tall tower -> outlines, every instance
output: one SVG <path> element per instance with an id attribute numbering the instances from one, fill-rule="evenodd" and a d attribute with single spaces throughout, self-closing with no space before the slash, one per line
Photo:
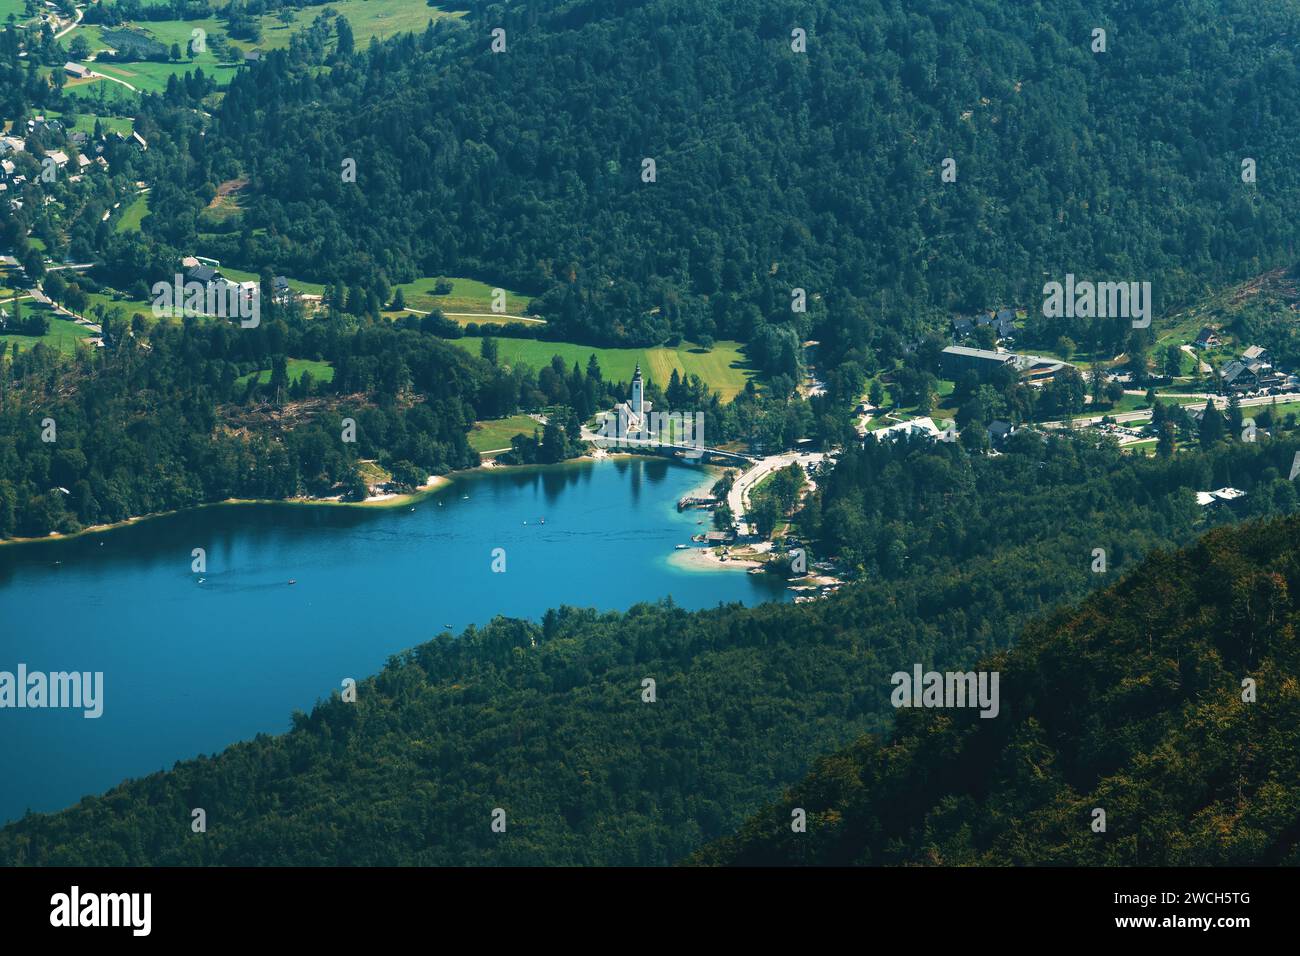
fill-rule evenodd
<path id="1" fill-rule="evenodd" d="M 644 397 L 643 392 L 643 382 L 638 361 L 631 384 L 630 408 L 639 423 L 643 418 Z"/>

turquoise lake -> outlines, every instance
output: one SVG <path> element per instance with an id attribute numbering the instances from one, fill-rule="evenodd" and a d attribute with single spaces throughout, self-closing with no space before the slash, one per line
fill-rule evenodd
<path id="1" fill-rule="evenodd" d="M 0 708 L 0 822 L 69 806 L 82 797 L 259 734 L 285 732 L 293 709 L 308 710 L 349 677 L 359 680 L 377 672 L 391 655 L 452 629 L 504 615 L 533 618 L 558 604 L 614 609 L 668 597 L 686 608 L 787 599 L 781 584 L 733 570 L 688 570 L 673 559 L 674 546 L 704 528 L 705 512 L 676 513 L 675 501 L 708 477 L 699 470 L 654 459 L 623 458 L 550 467 L 472 472 L 410 506 L 371 508 L 261 504 L 202 508 L 80 538 L 0 547 L 0 671 L 102 671 L 103 716 L 86 720 L 80 710 Z M 207 573 L 192 572 L 192 548 L 206 549 Z M 505 549 L 506 573 L 492 572 L 494 548 Z"/>

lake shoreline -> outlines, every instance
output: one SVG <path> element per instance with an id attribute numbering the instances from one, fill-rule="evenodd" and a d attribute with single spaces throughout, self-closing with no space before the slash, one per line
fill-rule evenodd
<path id="1" fill-rule="evenodd" d="M 363 501 L 347 501 L 313 498 L 257 499 L 231 498 L 213 502 L 204 502 L 184 507 L 127 518 L 120 521 L 89 526 L 72 533 L 54 533 L 39 537 L 13 537 L 0 540 L 0 547 L 37 544 L 44 542 L 64 542 L 91 535 L 101 534 L 158 519 L 209 508 L 255 505 L 284 505 L 314 507 L 377 508 L 395 508 L 415 503 L 454 483 L 457 479 L 483 471 L 549 469 L 584 462 L 595 462 L 608 459 L 645 457 L 632 452 L 599 455 L 586 454 L 552 464 L 502 465 L 493 458 L 484 458 L 478 467 L 457 470 L 441 476 L 430 476 L 430 482 L 410 493 L 373 496 Z M 706 475 L 699 487 L 707 491 L 717 479 Z M 700 467 L 711 468 L 717 467 L 706 465 Z M 694 488 L 690 494 L 699 493 Z"/>
<path id="2" fill-rule="evenodd" d="M 306 713 L 338 691 L 341 680 L 379 674 L 387 661 L 437 640 L 453 640 L 500 617 L 540 625 L 550 608 L 581 608 L 604 617 L 641 604 L 668 601 L 685 610 L 791 602 L 791 595 L 767 576 L 690 571 L 667 564 L 705 514 L 675 511 L 677 500 L 712 476 L 662 456 L 628 456 L 598 465 L 591 460 L 464 470 L 413 505 L 390 498 L 348 510 L 263 503 L 247 508 L 190 508 L 165 520 L 130 522 L 137 527 L 44 547 L 0 549 L 0 660 L 23 661 L 34 671 L 103 672 L 109 682 L 102 720 L 48 719 L 35 711 L 14 711 L 0 734 L 0 766 L 23 766 L 27 772 L 0 789 L 0 821 L 60 809 L 77 800 L 264 733 L 288 732 L 294 710 Z M 192 561 L 195 546 L 204 549 L 202 571 Z"/>
<path id="3" fill-rule="evenodd" d="M 88 535 L 105 533 L 145 522 L 209 508 L 255 505 L 275 505 L 368 508 L 386 508 L 402 506 L 419 500 L 451 484 L 455 475 L 468 474 L 479 469 L 466 469 L 444 476 L 431 476 L 433 480 L 411 493 L 375 496 L 356 502 L 311 498 L 255 499 L 231 498 L 213 502 L 204 502 L 184 507 L 132 517 L 115 522 L 88 526 L 72 533 L 53 533 L 40 537 L 14 537 L 0 540 L 0 547 L 72 540 Z"/>

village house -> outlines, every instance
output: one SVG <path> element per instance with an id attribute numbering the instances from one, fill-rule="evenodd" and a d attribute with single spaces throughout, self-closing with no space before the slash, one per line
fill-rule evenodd
<path id="1" fill-rule="evenodd" d="M 876 441 L 886 440 L 895 441 L 901 438 L 923 437 L 932 440 L 943 439 L 944 433 L 930 417 L 919 417 L 880 429 L 866 432 L 864 439 Z"/>
<path id="2" fill-rule="evenodd" d="M 197 282 L 205 287 L 218 281 L 223 279 L 219 271 L 210 266 L 204 265 L 194 265 L 188 269 L 185 275 L 186 281 Z"/>
<path id="3" fill-rule="evenodd" d="M 979 314 L 975 319 L 959 316 L 952 319 L 952 332 L 955 342 L 971 336 L 979 328 L 990 327 L 998 340 L 1013 339 L 1015 335 L 1014 314 L 1011 309 L 1003 309 L 996 312 L 987 312 Z"/>
<path id="4" fill-rule="evenodd" d="M 1004 444 L 1007 439 L 1018 430 L 1017 426 L 1011 422 L 995 418 L 987 427 L 987 431 L 991 447 L 997 448 Z"/>
<path id="5" fill-rule="evenodd" d="M 278 304 L 288 304 L 297 298 L 297 294 L 291 288 L 287 277 L 283 276 L 274 276 L 273 281 L 273 301 Z"/>
<path id="6" fill-rule="evenodd" d="M 1225 487 L 1212 491 L 1196 492 L 1197 504 L 1203 507 L 1214 505 L 1231 505 L 1247 495 L 1245 491 L 1230 487 Z"/>
<path id="7" fill-rule="evenodd" d="M 93 72 L 88 68 L 80 64 L 69 61 L 64 64 L 64 69 L 67 74 L 75 78 L 82 79 L 90 78 Z"/>
<path id="8" fill-rule="evenodd" d="M 1222 382 L 1225 389 L 1238 392 L 1255 390 L 1259 385 L 1258 375 L 1243 362 L 1239 360 L 1234 360 L 1224 367 L 1221 373 Z"/>
<path id="9" fill-rule="evenodd" d="M 1216 330 L 1207 326 L 1201 329 L 1194 343 L 1196 348 L 1205 349 L 1215 348 L 1221 345 L 1222 341 Z"/>

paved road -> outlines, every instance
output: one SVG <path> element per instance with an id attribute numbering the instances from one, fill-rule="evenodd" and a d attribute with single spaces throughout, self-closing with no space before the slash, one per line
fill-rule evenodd
<path id="1" fill-rule="evenodd" d="M 750 504 L 749 495 L 762 479 L 774 471 L 787 467 L 797 460 L 803 460 L 806 469 L 808 464 L 821 461 L 825 456 L 821 453 L 811 453 L 788 452 L 764 458 L 737 478 L 728 494 L 727 503 L 732 512 L 739 534 L 743 536 L 754 533 L 744 517 Z"/>
<path id="2" fill-rule="evenodd" d="M 1113 414 L 1084 417 L 1076 417 L 1073 421 L 1074 426 L 1084 426 L 1096 423 L 1107 417 L 1118 423 L 1132 422 L 1149 418 L 1152 414 L 1151 409 Z M 1276 400 L 1280 404 L 1300 400 L 1300 395 L 1293 394 L 1289 395 L 1265 396 L 1253 398 L 1243 398 L 1240 403 L 1241 407 L 1253 407 L 1270 405 Z M 1216 408 L 1223 409 L 1228 408 L 1228 398 L 1224 396 L 1188 395 L 1178 397 L 1196 398 L 1195 406 L 1202 407 L 1206 398 L 1213 398 Z M 1044 427 L 1055 428 L 1064 427 L 1064 422 L 1060 421 L 1042 423 Z"/>

